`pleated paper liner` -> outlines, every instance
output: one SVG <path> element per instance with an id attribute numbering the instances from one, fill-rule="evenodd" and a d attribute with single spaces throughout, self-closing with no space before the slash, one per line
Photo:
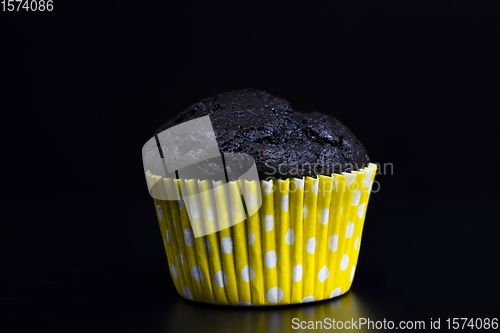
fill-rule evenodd
<path id="1" fill-rule="evenodd" d="M 260 193 L 256 182 L 237 181 L 221 186 L 221 182 L 194 180 L 165 179 L 147 173 L 148 181 L 162 180 L 166 186 L 155 186 L 156 196 L 166 200 L 153 199 L 165 246 L 172 278 L 176 289 L 181 296 L 194 301 L 226 305 L 285 305 L 329 299 L 343 294 L 349 290 L 355 273 L 367 205 L 376 170 L 375 163 L 365 168 L 351 173 L 335 174 L 331 177 L 321 176 L 314 178 L 260 181 Z M 193 230 L 186 209 L 198 223 L 194 223 L 207 236 L 195 237 L 199 230 Z M 262 204 L 260 208 L 255 203 L 255 198 L 261 198 Z M 242 196 L 246 196 L 247 200 L 243 201 Z"/>

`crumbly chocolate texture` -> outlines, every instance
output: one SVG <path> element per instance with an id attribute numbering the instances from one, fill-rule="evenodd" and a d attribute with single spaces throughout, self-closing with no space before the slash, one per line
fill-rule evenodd
<path id="1" fill-rule="evenodd" d="M 213 97 L 204 99 L 188 108 L 160 127 L 156 133 L 189 120 L 208 115 L 209 114 L 219 147 L 222 153 L 246 153 L 254 158 L 260 179 L 297 177 L 323 175 L 329 176 L 333 173 L 354 171 L 364 167 L 369 163 L 369 158 L 364 147 L 348 129 L 334 117 L 318 113 L 301 113 L 293 110 L 289 102 L 263 91 L 251 89 L 223 93 Z M 212 172 L 209 166 L 199 163 L 199 172 L 210 178 Z"/>

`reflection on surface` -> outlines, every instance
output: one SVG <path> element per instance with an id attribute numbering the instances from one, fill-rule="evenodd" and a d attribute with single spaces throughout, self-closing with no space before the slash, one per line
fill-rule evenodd
<path id="1" fill-rule="evenodd" d="M 375 321 L 383 319 L 371 310 L 354 292 L 349 292 L 344 295 L 335 299 L 305 304 L 274 307 L 232 307 L 203 304 L 187 301 L 179 297 L 173 302 L 176 302 L 169 315 L 165 331 L 170 332 L 260 332 L 270 331 L 275 332 L 297 332 L 297 323 L 292 328 L 292 323 L 309 322 L 324 321 L 328 318 L 338 321 L 355 321 L 364 318 Z M 367 325 L 356 331 L 368 331 Z M 331 331 L 327 325 L 322 329 Z M 321 327 L 317 325 L 317 330 L 321 331 Z M 303 323 L 304 328 L 308 323 Z M 369 329 L 373 332 L 377 329 Z"/>

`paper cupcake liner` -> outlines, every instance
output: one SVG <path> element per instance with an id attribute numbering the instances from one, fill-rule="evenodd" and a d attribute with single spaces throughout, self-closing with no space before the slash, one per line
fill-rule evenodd
<path id="1" fill-rule="evenodd" d="M 221 186 L 220 182 L 163 178 L 164 186 L 155 186 L 156 196 L 166 200 L 153 199 L 174 285 L 179 294 L 186 299 L 222 305 L 280 305 L 302 303 L 327 299 L 342 295 L 350 289 L 354 276 L 361 243 L 362 232 L 367 205 L 376 170 L 376 164 L 370 164 L 366 168 L 353 172 L 315 178 L 308 177 L 283 180 L 260 181 L 260 191 L 256 181 L 250 182 L 240 180 Z M 200 230 L 193 230 L 188 215 L 188 208 L 192 219 L 197 219 L 196 228 L 205 228 L 201 237 L 194 237 Z M 162 179 L 147 172 L 147 177 L 151 184 Z M 261 199 L 261 206 L 253 204 L 256 198 Z"/>

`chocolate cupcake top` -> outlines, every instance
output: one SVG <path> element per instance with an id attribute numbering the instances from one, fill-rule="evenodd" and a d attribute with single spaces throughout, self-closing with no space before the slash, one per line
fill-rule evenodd
<path id="1" fill-rule="evenodd" d="M 260 179 L 298 177 L 322 175 L 331 176 L 332 173 L 337 173 L 355 171 L 368 165 L 369 159 L 366 150 L 349 129 L 333 117 L 316 112 L 303 113 L 293 110 L 289 102 L 263 91 L 252 89 L 245 89 L 220 94 L 210 98 L 206 98 L 192 105 L 158 128 L 156 134 L 181 123 L 204 116 L 209 115 L 220 151 L 224 153 L 246 153 L 254 158 Z M 210 167 L 210 163 L 201 163 L 198 167 L 200 173 L 210 179 L 213 172 Z"/>

